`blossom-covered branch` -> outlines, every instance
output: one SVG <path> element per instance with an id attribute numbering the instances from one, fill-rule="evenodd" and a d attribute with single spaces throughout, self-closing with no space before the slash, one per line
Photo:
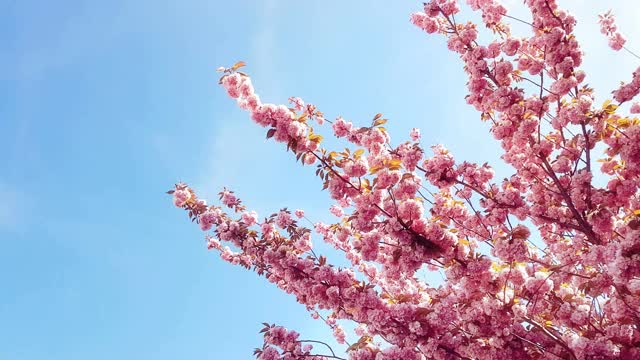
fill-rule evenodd
<path id="1" fill-rule="evenodd" d="M 382 113 L 359 126 L 339 116 L 330 122 L 317 107 L 292 96 L 289 105 L 263 104 L 241 62 L 223 69 L 220 84 L 257 125 L 266 128 L 266 137 L 282 143 L 302 165 L 315 166 L 315 174 L 334 202 L 329 211 L 339 219 L 335 224 L 314 223 L 312 229 L 301 226 L 285 208 L 261 221 L 228 189 L 220 193 L 221 206 L 206 205 L 186 184 L 177 184 L 172 191 L 174 202 L 207 232 L 209 248 L 219 251 L 224 260 L 253 270 L 292 295 L 317 318 L 322 311 L 338 342 L 345 343 L 345 332 L 336 320 L 357 323 L 359 340 L 345 349 L 350 359 L 545 358 L 640 358 L 640 120 L 625 114 L 623 107 L 640 93 L 640 68 L 634 72 L 631 82 L 614 91 L 613 99 L 600 106 L 594 103 L 594 90 L 584 84 L 586 73 L 580 69 L 584 56 L 573 32 L 577 21 L 554 0 L 525 0 L 531 16 L 528 37 L 515 37 L 505 19 L 515 19 L 495 0 L 467 0 L 468 6 L 482 15 L 482 24 L 496 35 L 483 42 L 478 36 L 478 24 L 460 21 L 460 3 L 454 0 L 433 0 L 424 4 L 424 10 L 411 15 L 411 22 L 428 33 L 443 36 L 449 49 L 459 55 L 468 78 L 466 102 L 475 108 L 502 149 L 501 158 L 515 170 L 505 179 L 495 182 L 493 169 L 488 165 L 457 161 L 443 145 L 422 148 L 419 129 L 412 129 L 408 140 L 393 146 Z M 340 358 L 336 354 L 312 355 L 310 344 L 303 345 L 295 332 L 266 324 L 264 346 L 254 353 L 261 359 Z M 343 252 L 351 266 L 337 269 L 311 249 L 314 235 Z M 604 33 L 614 39 L 614 46 L 623 45 L 610 14 L 600 18 Z M 418 276 L 420 270 L 444 272 L 444 285 L 429 284 Z M 329 132 L 348 146 L 343 150 L 323 147 L 323 134 Z M 605 158 L 596 158 L 595 149 L 605 149 Z M 294 215 L 302 219 L 305 213 L 299 209 Z M 607 185 L 597 187 L 596 176 Z"/>

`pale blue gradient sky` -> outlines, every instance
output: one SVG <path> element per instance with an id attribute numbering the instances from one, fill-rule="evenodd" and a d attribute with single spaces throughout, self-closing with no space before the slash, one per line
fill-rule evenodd
<path id="1" fill-rule="evenodd" d="M 460 61 L 448 52 L 442 38 L 425 36 L 409 23 L 408 14 L 420 8 L 420 2 L 332 1 L 71 1 L 0 1 L 0 150 L 4 155 L 0 165 L 0 359 L 247 359 L 262 342 L 258 332 L 264 320 L 297 329 L 306 338 L 328 338 L 330 333 L 324 325 L 312 320 L 301 305 L 252 273 L 228 265 L 206 250 L 202 234 L 163 194 L 173 183 L 182 179 L 209 196 L 228 185 L 263 216 L 284 206 L 305 209 L 313 220 L 327 220 L 328 199 L 310 169 L 301 168 L 280 146 L 264 140 L 264 135 L 217 85 L 216 67 L 244 60 L 263 101 L 283 103 L 293 94 L 315 104 L 330 118 L 341 115 L 363 125 L 378 111 L 391 119 L 388 128 L 395 139 L 406 138 L 411 127 L 422 127 L 424 144 L 445 143 L 459 160 L 497 163 L 496 146 L 473 110 L 464 103 L 465 80 Z M 627 80 L 639 62 L 626 54 L 610 52 L 596 25 L 596 14 L 612 7 L 619 13 L 621 29 L 630 36 L 630 47 L 640 48 L 637 4 L 632 0 L 604 5 L 603 1 L 564 1 L 581 15 L 578 34 L 586 52 L 586 70 L 606 70 L 589 76 L 603 101 L 620 80 Z M 506 174 L 506 168 L 497 166 L 498 176 Z"/>

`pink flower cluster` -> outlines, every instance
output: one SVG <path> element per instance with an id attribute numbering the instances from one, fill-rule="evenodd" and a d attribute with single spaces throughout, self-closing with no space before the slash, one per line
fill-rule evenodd
<path id="1" fill-rule="evenodd" d="M 412 128 L 408 140 L 393 146 L 382 114 L 376 114 L 368 127 L 337 117 L 328 129 L 312 129 L 309 119 L 323 125 L 326 117 L 314 106 L 292 96 L 289 106 L 262 103 L 247 75 L 238 71 L 243 62 L 225 70 L 220 83 L 257 124 L 267 128 L 267 137 L 285 144 L 304 165 L 315 165 L 316 174 L 333 202 L 328 211 L 339 219 L 333 224 L 315 223 L 312 230 L 297 224 L 305 212 L 283 209 L 259 222 L 257 212 L 247 210 L 233 192 L 225 189 L 220 194 L 220 206 L 208 205 L 183 183 L 172 189 L 173 201 L 207 232 L 207 246 L 228 262 L 253 270 L 284 290 L 330 327 L 338 343 L 347 345 L 349 360 L 483 358 L 640 358 L 638 319 L 640 306 L 640 120 L 623 114 L 620 104 L 632 101 L 640 92 L 640 69 L 612 95 L 616 103 L 595 104 L 593 91 L 583 84 L 586 75 L 580 68 L 584 56 L 574 33 L 576 19 L 552 0 L 525 0 L 530 16 L 530 36 L 514 37 L 506 20 L 514 18 L 496 0 L 467 0 L 468 6 L 482 17 L 481 25 L 463 21 L 465 14 L 457 0 L 430 0 L 410 20 L 423 31 L 445 37 L 448 48 L 461 58 L 468 80 L 466 101 L 477 110 L 502 148 L 501 158 L 514 169 L 510 175 L 496 182 L 491 165 L 457 161 L 443 145 L 433 146 L 428 156 L 420 143 L 420 130 Z M 264 347 L 256 350 L 258 359 L 338 359 L 333 350 L 312 354 L 313 348 L 292 331 L 266 323 Z M 343 253 L 349 266 L 336 268 L 311 248 L 314 235 Z M 615 50 L 625 45 L 610 12 L 600 17 L 600 25 Z M 322 148 L 322 130 L 349 144 L 345 150 Z M 359 324 L 354 333 L 361 339 L 348 345 L 349 334 L 338 321 Z M 442 274 L 444 283 L 435 285 L 423 279 L 423 272 Z M 497 36 L 483 43 L 477 26 L 484 25 Z M 599 168 L 603 186 L 593 180 Z M 632 104 L 630 113 L 640 112 L 638 104 Z M 606 152 L 604 160 L 598 157 L 600 147 Z"/>
<path id="2" fill-rule="evenodd" d="M 609 45 L 612 49 L 617 51 L 621 50 L 626 42 L 626 40 L 623 36 L 618 30 L 613 13 L 609 9 L 609 11 L 603 14 L 599 15 L 600 30 L 602 34 L 606 35 L 609 41 Z"/>
<path id="3" fill-rule="evenodd" d="M 640 93 L 640 67 L 637 70 L 633 72 L 633 76 L 631 82 L 627 84 L 622 84 L 618 89 L 613 92 L 614 99 L 620 103 L 624 103 L 633 99 Z"/>
<path id="4" fill-rule="evenodd" d="M 303 344 L 303 342 L 298 340 L 299 336 L 297 332 L 288 330 L 284 327 L 266 324 L 262 331 L 264 334 L 264 346 L 260 349 L 256 349 L 255 354 L 258 360 L 290 360 L 299 359 L 326 360 L 327 358 L 323 356 L 316 356 L 309 354 L 313 348 L 312 344 Z"/>

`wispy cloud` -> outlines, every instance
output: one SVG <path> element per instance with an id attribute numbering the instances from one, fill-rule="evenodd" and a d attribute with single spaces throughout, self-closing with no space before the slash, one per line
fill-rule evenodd
<path id="1" fill-rule="evenodd" d="M 25 212 L 28 202 L 24 193 L 17 189 L 0 182 L 0 231 L 14 231 L 19 229 L 25 222 Z"/>
<path id="2" fill-rule="evenodd" d="M 276 50 L 276 27 L 277 21 L 275 21 L 279 7 L 279 0 L 266 0 L 259 3 L 262 5 L 256 7 L 259 25 L 257 30 L 252 39 L 251 46 L 251 51 L 252 57 L 250 60 L 252 71 L 263 79 L 272 80 L 276 80 L 271 78 L 276 67 L 273 60 Z M 266 81 L 266 83 L 260 85 L 261 91 L 273 94 L 278 92 L 278 81 Z"/>
<path id="3" fill-rule="evenodd" d="M 256 154 L 255 144 L 244 143 L 246 138 L 264 139 L 262 129 L 253 125 L 244 112 L 238 116 L 236 111 L 219 111 L 216 115 L 220 120 L 230 117 L 237 118 L 239 121 L 216 121 L 215 133 L 208 149 L 209 159 L 205 165 L 206 169 L 194 185 L 202 191 L 203 195 L 213 198 L 215 194 L 224 186 L 233 186 L 239 183 L 246 183 L 246 164 L 259 167 L 259 164 L 255 164 Z M 254 78 L 259 78 L 259 83 L 255 84 L 259 93 L 267 98 L 273 98 L 279 93 L 278 82 L 274 75 L 276 66 L 273 59 L 276 46 L 276 17 L 280 5 L 278 0 L 264 0 L 255 7 L 257 22 L 255 33 L 251 35 L 250 46 L 250 57 L 247 61 L 251 69 L 251 74 Z M 234 105 L 232 99 L 225 99 L 229 101 L 225 106 L 231 109 Z M 275 153 L 275 149 L 270 148 L 266 151 Z M 260 156 L 267 156 L 263 151 Z"/>

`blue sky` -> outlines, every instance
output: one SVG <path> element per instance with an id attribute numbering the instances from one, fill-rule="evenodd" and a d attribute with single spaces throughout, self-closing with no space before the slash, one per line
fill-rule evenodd
<path id="1" fill-rule="evenodd" d="M 264 320 L 297 329 L 306 338 L 328 338 L 330 333 L 324 325 L 310 319 L 303 307 L 256 275 L 222 262 L 215 254 L 206 251 L 202 233 L 163 194 L 175 181 L 184 181 L 210 197 L 227 185 L 263 216 L 282 207 L 304 208 L 313 220 L 330 220 L 326 211 L 330 204 L 310 169 L 300 168 L 280 146 L 264 140 L 264 135 L 217 85 L 216 67 L 244 60 L 263 101 L 281 103 L 295 95 L 315 104 L 330 118 L 340 115 L 363 125 L 378 111 L 390 119 L 389 128 L 394 139 L 405 139 L 411 127 L 422 127 L 424 144 L 445 143 L 459 159 L 496 163 L 496 146 L 471 108 L 464 103 L 465 81 L 460 62 L 446 50 L 442 38 L 426 36 L 410 25 L 407 15 L 420 7 L 420 2 L 347 1 L 123 1 L 0 1 L 0 152 L 0 289 L 0 359 L 246 359 L 261 342 L 258 332 Z M 600 1 L 583 0 L 567 2 L 582 17 L 578 33 L 587 54 L 585 68 L 601 70 L 588 76 L 603 101 L 620 80 L 627 80 L 639 62 L 626 54 L 610 52 L 596 25 L 596 14 L 607 9 Z M 628 45 L 640 44 L 631 35 L 639 33 L 638 9 L 631 0 L 609 3 L 619 13 L 621 30 L 632 37 Z M 506 174 L 506 169 L 498 167 L 498 175 Z"/>

